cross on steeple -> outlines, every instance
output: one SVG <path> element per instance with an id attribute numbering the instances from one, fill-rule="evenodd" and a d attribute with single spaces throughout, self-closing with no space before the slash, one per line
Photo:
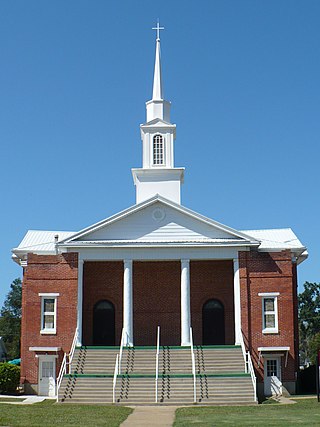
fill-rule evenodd
<path id="1" fill-rule="evenodd" d="M 164 30 L 164 27 L 160 27 L 159 20 L 157 22 L 157 26 L 152 28 L 153 30 L 157 30 L 157 36 L 156 40 L 159 41 L 160 41 L 160 30 Z"/>

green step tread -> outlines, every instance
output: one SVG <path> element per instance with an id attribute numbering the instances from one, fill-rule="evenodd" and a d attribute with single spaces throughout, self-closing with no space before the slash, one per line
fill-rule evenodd
<path id="1" fill-rule="evenodd" d="M 220 349 L 237 349 L 242 347 L 238 345 L 237 345 L 194 345 L 194 349 Z M 120 346 L 77 346 L 76 349 L 79 350 L 83 349 L 92 350 L 120 350 Z M 127 350 L 128 348 L 136 350 L 157 350 L 156 346 L 135 346 L 131 347 L 124 347 L 123 349 Z M 177 350 L 185 350 L 190 349 L 190 346 L 160 346 L 160 350 L 164 349 Z"/>
<path id="2" fill-rule="evenodd" d="M 76 374 L 65 374 L 63 378 L 113 378 L 114 374 L 105 374 L 101 373 L 93 374 L 80 374 L 74 373 Z M 238 372 L 240 373 L 230 373 L 208 374 L 196 374 L 196 378 L 205 377 L 209 378 L 216 377 L 220 377 L 218 378 L 225 377 L 250 377 L 250 374 L 244 373 Z M 155 374 L 121 374 L 116 377 L 119 378 L 155 378 Z M 178 378 L 193 378 L 193 374 L 159 374 L 159 380 L 163 377 Z"/>

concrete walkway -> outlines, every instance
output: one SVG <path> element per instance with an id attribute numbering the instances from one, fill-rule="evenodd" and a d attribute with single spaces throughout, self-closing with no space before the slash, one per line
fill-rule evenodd
<path id="1" fill-rule="evenodd" d="M 122 423 L 120 427 L 149 427 L 153 426 L 170 427 L 172 426 L 175 418 L 175 412 L 178 407 L 174 406 L 135 406 L 132 414 Z"/>
<path id="2" fill-rule="evenodd" d="M 27 404 L 27 405 L 41 402 L 48 399 L 56 399 L 47 396 L 29 395 L 12 396 L 8 395 L 0 395 L 0 398 L 3 399 L 0 403 L 4 403 L 16 405 L 23 405 Z M 5 402 L 6 397 L 9 400 L 16 399 L 18 400 L 16 401 L 11 401 Z M 25 399 L 23 401 L 19 400 L 21 399 Z"/>

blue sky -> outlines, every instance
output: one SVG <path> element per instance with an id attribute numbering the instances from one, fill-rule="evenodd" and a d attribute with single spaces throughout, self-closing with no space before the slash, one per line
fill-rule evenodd
<path id="1" fill-rule="evenodd" d="M 9 289 L 10 283 L 21 274 L 21 269 L 11 261 L 11 248 L 17 246 L 28 229 L 61 230 L 78 230 L 134 204 L 135 192 L 130 168 L 141 166 L 141 147 L 139 126 L 145 119 L 145 102 L 151 97 L 155 34 L 151 29 L 159 17 L 166 30 L 161 33 L 161 42 L 165 97 L 172 102 L 172 121 L 178 125 L 174 164 L 187 168 L 181 197 L 183 205 L 236 229 L 250 229 L 291 227 L 310 252 L 309 259 L 299 267 L 300 290 L 304 281 L 320 281 L 319 219 L 320 95 L 320 1 L 266 0 L 130 1 L 76 0 L 34 1 L 2 0 L 0 4 L 0 139 L 2 151 L 0 158 L 1 229 L 0 252 L 0 306 Z"/>

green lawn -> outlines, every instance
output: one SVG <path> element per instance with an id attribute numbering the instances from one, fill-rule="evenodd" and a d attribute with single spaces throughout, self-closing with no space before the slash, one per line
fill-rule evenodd
<path id="1" fill-rule="evenodd" d="M 173 427 L 185 427 L 189 426 L 202 427 L 227 426 L 279 426 L 284 427 L 292 425 L 311 426 L 320 426 L 320 403 L 315 399 L 304 399 L 298 400 L 296 404 L 286 405 L 281 404 L 231 407 L 199 407 L 181 408 L 176 411 L 176 419 Z"/>
<path id="2" fill-rule="evenodd" d="M 0 405 L 0 426 L 8 426 L 13 427 L 20 426 L 26 427 L 61 426 L 65 427 L 70 426 L 99 426 L 118 427 L 127 417 L 133 410 L 125 407 L 120 407 L 93 405 L 85 405 L 57 404 L 53 401 L 44 401 L 44 402 L 28 405 L 13 405 L 2 403 Z"/>

